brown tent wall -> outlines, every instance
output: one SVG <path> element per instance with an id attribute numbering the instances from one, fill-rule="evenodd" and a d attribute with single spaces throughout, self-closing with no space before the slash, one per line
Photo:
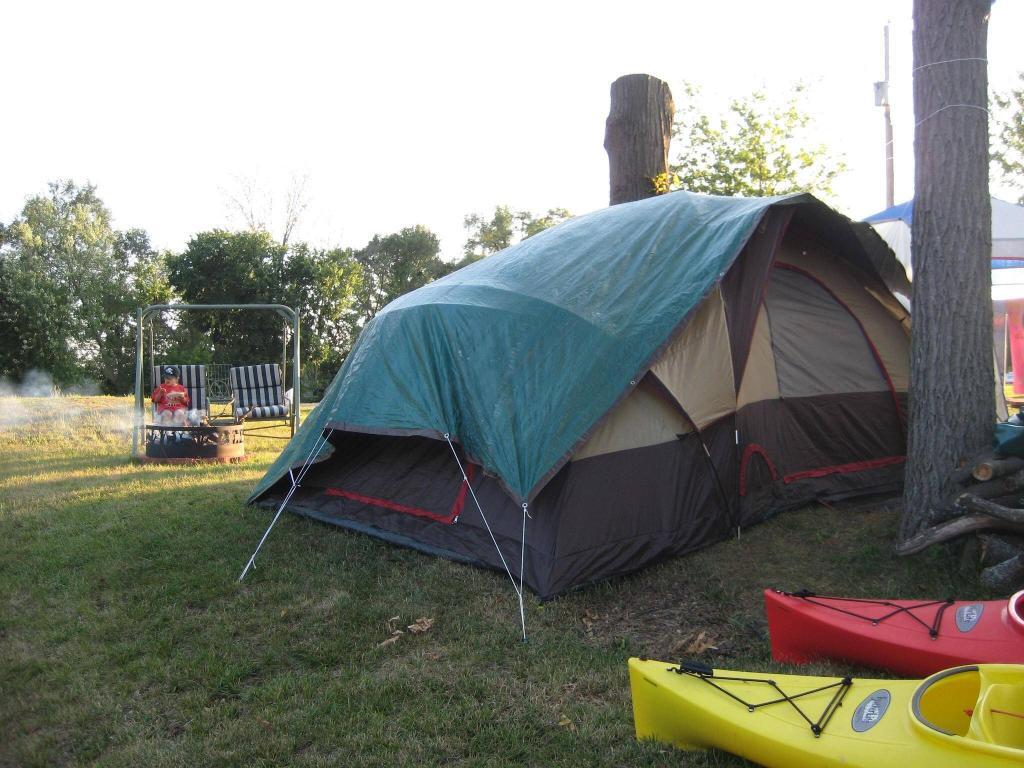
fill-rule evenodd
<path id="1" fill-rule="evenodd" d="M 724 537 L 731 527 L 729 500 L 720 493 L 698 437 L 692 432 L 666 443 L 585 458 L 567 464 L 535 500 L 527 522 L 524 582 L 544 599 L 578 585 L 637 570 L 659 560 L 695 549 Z M 499 570 L 505 569 L 472 497 L 467 495 L 447 444 L 421 437 L 393 437 L 336 432 L 331 438 L 336 455 L 311 469 L 289 508 L 320 520 L 366 533 L 422 551 Z M 470 474 L 474 491 L 508 567 L 517 580 L 520 574 L 522 522 L 521 512 L 495 480 L 474 469 Z M 702 432 L 724 488 L 735 488 L 735 448 L 731 417 Z"/>
<path id="2" fill-rule="evenodd" d="M 796 223 L 782 241 L 769 272 L 763 305 L 751 342 L 752 349 L 738 400 L 737 423 L 741 445 L 739 487 L 745 524 L 816 498 L 839 498 L 849 495 L 897 490 L 900 486 L 905 452 L 904 419 L 909 358 L 908 339 L 897 312 L 877 299 L 877 278 L 841 257 Z"/>

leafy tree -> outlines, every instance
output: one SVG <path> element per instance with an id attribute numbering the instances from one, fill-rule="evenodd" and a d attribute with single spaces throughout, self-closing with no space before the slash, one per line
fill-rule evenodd
<path id="1" fill-rule="evenodd" d="M 999 116 L 996 123 L 996 145 L 993 152 L 994 168 L 1001 173 L 1006 183 L 1011 186 L 1024 189 L 1024 71 L 1018 74 L 1023 86 L 1003 94 L 996 94 L 993 99 Z M 1018 198 L 1018 203 L 1024 204 L 1024 193 Z"/>
<path id="2" fill-rule="evenodd" d="M 366 246 L 355 253 L 354 257 L 362 268 L 362 280 L 357 289 L 356 299 L 359 315 L 358 322 L 360 326 L 374 317 L 384 306 L 400 296 L 446 274 L 450 267 L 439 258 L 439 241 L 436 235 L 425 227 L 419 225 L 403 229 L 397 233 L 384 236 L 376 235 Z"/>
<path id="3" fill-rule="evenodd" d="M 187 304 L 282 304 L 299 309 L 304 377 L 315 391 L 325 370 L 337 366 L 352 344 L 354 305 L 363 270 L 348 249 L 320 250 L 301 243 L 291 247 L 278 243 L 265 231 L 228 232 L 217 229 L 194 236 L 183 253 L 167 257 L 170 281 Z M 174 338 L 164 356 L 194 362 L 256 363 L 279 360 L 285 335 L 291 333 L 283 318 L 272 312 L 229 311 L 183 313 L 178 320 Z"/>
<path id="4" fill-rule="evenodd" d="M 19 217 L 0 232 L 0 375 L 18 378 L 32 369 L 46 370 L 62 386 L 87 379 L 98 381 L 106 392 L 125 392 L 130 386 L 132 363 L 129 350 L 134 346 L 133 309 L 139 305 L 167 299 L 169 288 L 143 230 L 114 231 L 110 214 L 91 185 L 79 186 L 70 180 L 49 184 L 49 194 L 28 199 Z"/>
<path id="5" fill-rule="evenodd" d="M 806 132 L 813 119 L 802 109 L 801 101 L 807 86 L 796 84 L 784 104 L 771 104 L 764 92 L 756 91 L 745 97 L 732 100 L 725 115 L 714 118 L 700 111 L 697 105 L 698 88 L 686 84 L 684 106 L 679 112 L 672 134 L 682 149 L 670 169 L 670 179 L 654 179 L 656 191 L 666 191 L 669 187 L 709 194 L 732 196 L 768 196 L 801 191 L 815 192 L 827 196 L 832 194 L 831 184 L 846 168 L 841 159 L 835 159 L 824 144 L 810 142 Z"/>
<path id="6" fill-rule="evenodd" d="M 513 212 L 509 207 L 498 205 L 490 219 L 478 214 L 470 214 L 463 218 L 468 235 L 464 248 L 464 257 L 454 266 L 457 269 L 511 246 L 516 242 L 534 235 L 571 217 L 570 212 L 563 208 L 552 208 L 542 215 L 535 215 L 528 211 Z"/>

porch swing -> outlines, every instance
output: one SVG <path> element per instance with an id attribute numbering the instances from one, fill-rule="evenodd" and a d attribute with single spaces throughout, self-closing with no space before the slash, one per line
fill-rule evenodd
<path id="1" fill-rule="evenodd" d="M 188 393 L 192 409 L 201 414 L 195 420 L 220 419 L 243 425 L 245 434 L 274 429 L 283 424 L 291 426 L 289 436 L 264 434 L 266 438 L 290 439 L 301 424 L 300 316 L 297 310 L 279 304 L 161 304 L 148 306 L 137 310 L 135 385 L 135 412 L 132 448 L 132 458 L 140 458 L 140 436 L 153 427 L 147 421 L 145 402 L 148 393 L 160 382 L 160 368 L 170 365 L 178 370 L 180 382 Z M 234 310 L 272 311 L 285 320 L 281 361 L 240 364 L 227 362 L 193 363 L 156 359 L 154 337 L 154 319 L 164 312 L 195 311 L 227 312 Z M 285 391 L 289 341 L 292 345 L 291 390 Z M 220 413 L 213 414 L 213 406 L 220 406 Z M 148 366 L 144 362 L 148 345 Z M 256 421 L 261 426 L 248 426 Z"/>

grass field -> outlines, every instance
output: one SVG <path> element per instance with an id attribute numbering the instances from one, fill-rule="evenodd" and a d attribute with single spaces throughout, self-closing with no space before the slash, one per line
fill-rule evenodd
<path id="1" fill-rule="evenodd" d="M 247 464 L 193 467 L 134 466 L 128 459 L 130 400 L 117 398 L 0 399 L 0 765 L 207 766 L 427 766 L 730 766 L 747 764 L 725 754 L 683 753 L 633 739 L 626 659 L 637 653 L 670 660 L 693 656 L 721 667 L 772 669 L 759 591 L 766 585 L 860 595 L 921 597 L 986 596 L 952 549 L 934 549 L 913 559 L 895 559 L 890 552 L 896 517 L 888 511 L 838 511 L 817 507 L 789 513 L 701 553 L 541 604 L 531 597 L 526 605 L 530 642 L 519 641 L 518 611 L 507 577 L 408 551 L 294 516 L 284 515 L 244 584 L 235 579 L 271 518 L 271 511 L 245 508 L 242 503 L 284 441 L 247 440 Z M 418 635 L 404 629 L 423 617 L 434 622 Z M 818 671 L 862 673 L 836 664 Z"/>

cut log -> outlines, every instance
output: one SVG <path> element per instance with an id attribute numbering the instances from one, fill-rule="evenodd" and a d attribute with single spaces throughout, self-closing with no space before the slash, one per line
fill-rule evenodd
<path id="1" fill-rule="evenodd" d="M 993 458 L 973 464 L 972 477 L 980 482 L 988 481 L 1014 473 L 1024 469 L 1024 459 L 1016 457 Z"/>
<path id="2" fill-rule="evenodd" d="M 990 499 L 1002 496 L 1006 496 L 1018 490 L 1024 489 L 1024 471 L 1019 471 L 1013 474 L 996 478 L 988 481 L 974 484 L 966 488 L 962 493 L 957 495 L 956 504 L 963 493 L 968 493 L 978 497 Z"/>
<path id="3" fill-rule="evenodd" d="M 949 478 L 958 486 L 964 486 L 973 483 L 973 466 L 965 466 L 952 471 Z"/>
<path id="4" fill-rule="evenodd" d="M 1007 507 L 965 492 L 958 500 L 958 505 L 965 509 L 985 514 L 1024 526 L 1024 509 L 1018 509 Z"/>
<path id="5" fill-rule="evenodd" d="M 1002 592 L 1014 592 L 1024 584 L 1024 553 L 1020 553 L 999 564 L 982 570 L 980 579 L 983 585 L 990 589 Z"/>
<path id="6" fill-rule="evenodd" d="M 1020 537 L 995 534 L 979 534 L 978 538 L 981 544 L 981 561 L 983 566 L 987 567 L 1001 563 L 1024 552 L 1024 540 Z"/>
<path id="7" fill-rule="evenodd" d="M 986 514 L 962 515 L 948 522 L 925 529 L 896 548 L 896 553 L 902 556 L 915 554 L 935 544 L 951 540 L 963 535 L 983 530 L 1001 530 L 1024 534 L 1024 522 L 1016 522 Z"/>

